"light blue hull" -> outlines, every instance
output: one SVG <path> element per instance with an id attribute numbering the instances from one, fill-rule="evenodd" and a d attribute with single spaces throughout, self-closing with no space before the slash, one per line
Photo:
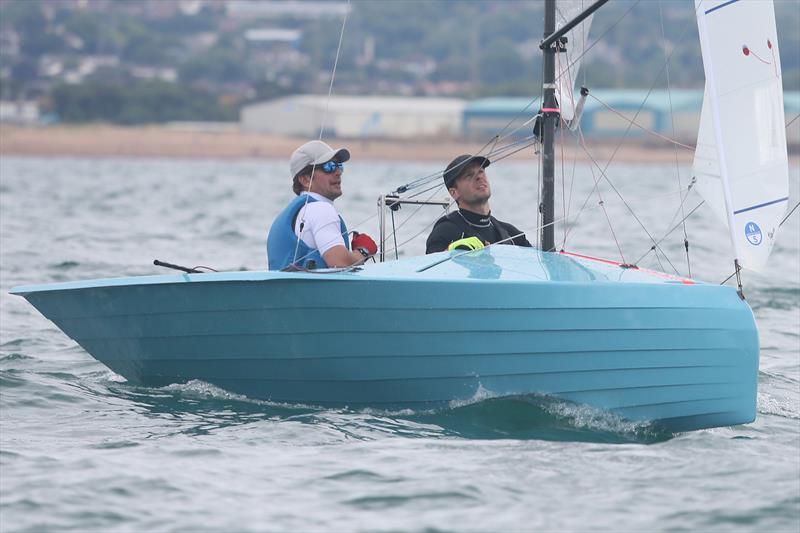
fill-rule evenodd
<path id="1" fill-rule="evenodd" d="M 440 254 L 367 267 L 359 272 L 322 274 L 257 272 L 157 276 L 15 288 L 12 292 L 23 295 L 42 313 L 101 362 L 134 383 L 155 386 L 198 379 L 250 397 L 292 403 L 426 409 L 482 395 L 546 394 L 614 411 L 628 420 L 657 422 L 672 431 L 746 423 L 755 419 L 759 342 L 752 313 L 731 287 L 692 284 L 585 259 L 502 245 L 424 269 L 448 255 Z"/>

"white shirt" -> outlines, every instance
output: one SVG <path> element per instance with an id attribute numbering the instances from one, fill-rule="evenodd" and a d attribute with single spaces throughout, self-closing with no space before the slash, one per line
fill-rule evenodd
<path id="1" fill-rule="evenodd" d="M 311 248 L 319 250 L 321 255 L 336 246 L 345 246 L 344 239 L 341 232 L 339 215 L 334 206 L 333 201 L 316 193 L 308 192 L 308 194 L 317 201 L 308 203 L 300 209 L 296 218 L 294 229 L 296 235 L 300 237 L 305 244 Z"/>

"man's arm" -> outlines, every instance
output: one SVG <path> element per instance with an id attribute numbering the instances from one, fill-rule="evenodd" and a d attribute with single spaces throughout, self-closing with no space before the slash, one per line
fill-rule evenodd
<path id="1" fill-rule="evenodd" d="M 366 258 L 363 254 L 357 251 L 351 251 L 342 245 L 338 245 L 329 249 L 322 254 L 325 261 L 329 267 L 333 268 L 346 267 L 360 264 L 364 262 Z"/>
<path id="2" fill-rule="evenodd" d="M 350 251 L 344 244 L 344 238 L 340 232 L 341 228 L 338 214 L 332 205 L 324 202 L 313 202 L 306 206 L 304 216 L 297 221 L 297 232 L 300 228 L 299 224 L 304 223 L 304 242 L 311 247 L 319 250 L 328 267 L 335 268 L 346 267 L 363 263 L 365 259 L 364 255 L 357 251 Z M 305 238 L 311 236 L 310 242 Z"/>
<path id="3" fill-rule="evenodd" d="M 514 226 L 507 223 L 503 223 L 510 236 L 514 238 L 511 241 L 511 243 L 517 246 L 526 247 L 532 247 L 532 245 L 527 239 L 523 232 Z"/>
<path id="4" fill-rule="evenodd" d="M 460 228 L 452 222 L 446 219 L 440 219 L 435 225 L 430 234 L 426 242 L 426 254 L 444 251 L 454 241 L 462 238 L 464 235 Z"/>

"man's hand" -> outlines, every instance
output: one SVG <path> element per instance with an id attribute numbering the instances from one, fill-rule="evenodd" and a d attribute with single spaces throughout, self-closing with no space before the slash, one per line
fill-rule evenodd
<path id="1" fill-rule="evenodd" d="M 373 239 L 367 235 L 362 233 L 358 233 L 354 231 L 351 243 L 351 249 L 354 251 L 364 250 L 369 254 L 364 256 L 367 257 L 377 254 L 377 246 Z"/>
<path id="2" fill-rule="evenodd" d="M 483 242 L 478 238 L 473 236 L 474 237 L 463 238 L 455 241 L 451 243 L 448 247 L 448 251 L 457 250 L 468 250 L 473 251 L 483 249 L 485 246 Z"/>

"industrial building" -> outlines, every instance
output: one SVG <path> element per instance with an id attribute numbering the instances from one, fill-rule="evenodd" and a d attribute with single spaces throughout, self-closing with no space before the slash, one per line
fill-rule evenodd
<path id="1" fill-rule="evenodd" d="M 329 103 L 326 96 L 305 95 L 282 98 L 244 107 L 241 112 L 241 130 L 314 138 L 319 135 L 320 125 L 324 124 L 324 136 L 346 138 L 384 138 L 388 139 L 463 138 L 485 142 L 497 134 L 522 137 L 532 134 L 532 117 L 539 111 L 539 100 L 532 98 L 487 98 L 469 101 L 453 98 L 331 96 Z M 651 90 L 592 90 L 586 101 L 581 123 L 583 136 L 596 139 L 623 137 L 658 142 L 650 131 L 689 144 L 695 144 L 704 94 L 699 90 Z M 787 123 L 800 115 L 800 91 L 786 91 L 783 96 Z M 787 142 L 791 148 L 800 146 L 800 119 L 786 128 Z"/>
<path id="2" fill-rule="evenodd" d="M 324 127 L 323 136 L 328 137 L 351 138 L 380 138 L 403 139 L 460 137 L 462 133 L 462 120 L 465 103 L 463 99 L 449 98 L 430 98 L 333 96 L 304 95 L 297 95 L 246 106 L 240 112 L 242 131 L 270 133 L 314 138 L 319 135 L 320 125 Z"/>

